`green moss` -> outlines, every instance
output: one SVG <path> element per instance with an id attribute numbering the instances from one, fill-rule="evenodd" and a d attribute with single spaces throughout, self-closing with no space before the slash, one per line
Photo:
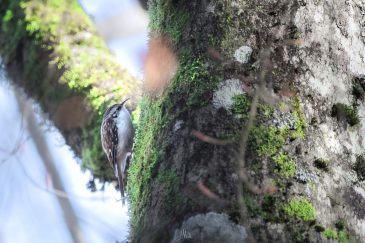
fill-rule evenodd
<path id="1" fill-rule="evenodd" d="M 236 95 L 232 97 L 233 105 L 233 112 L 237 114 L 243 115 L 246 117 L 249 113 L 251 107 L 252 99 L 251 97 L 245 94 L 239 94 L 241 95 Z M 260 103 L 258 106 L 258 114 L 261 115 L 266 118 L 270 118 L 272 115 L 275 109 L 275 107 L 271 105 L 267 104 Z"/>
<path id="2" fill-rule="evenodd" d="M 233 105 L 233 112 L 237 114 L 245 115 L 247 116 L 250 110 L 251 106 L 252 99 L 245 94 L 239 94 L 241 95 L 236 95 L 232 97 Z"/>
<path id="3" fill-rule="evenodd" d="M 154 100 L 147 98 L 143 98 L 140 107 L 140 115 L 135 138 L 133 160 L 128 172 L 128 192 L 130 203 L 131 222 L 133 230 L 132 238 L 138 238 L 138 234 L 144 227 L 143 223 L 146 214 L 145 210 L 150 202 L 150 183 L 158 183 L 161 190 L 164 205 L 161 205 L 165 211 L 176 208 L 176 206 L 183 203 L 186 208 L 187 200 L 182 197 L 179 192 L 179 179 L 174 171 L 168 169 L 165 171 L 157 171 L 159 163 L 164 155 L 164 145 L 160 140 L 160 134 L 164 133 L 164 128 L 177 116 L 188 109 L 201 107 L 209 104 L 213 93 L 217 86 L 219 81 L 208 69 L 204 57 L 196 53 L 193 54 L 188 51 L 181 51 L 178 58 L 179 65 L 175 75 L 164 92 L 162 96 Z M 190 16 L 183 9 L 178 7 L 179 3 L 175 1 L 165 0 L 149 1 L 150 28 L 152 36 L 166 36 L 172 43 L 175 48 L 182 39 L 182 33 Z M 174 104 L 185 104 L 177 109 Z"/>
<path id="4" fill-rule="evenodd" d="M 194 57 L 187 55 L 183 55 L 180 59 L 180 64 L 176 74 L 172 81 L 168 91 L 170 96 L 174 99 L 177 99 L 181 97 L 184 97 L 187 107 L 201 107 L 207 105 L 210 101 L 213 92 L 217 87 L 219 82 L 218 78 L 215 77 L 210 74 L 209 73 L 202 58 L 198 57 Z"/>
<path id="5" fill-rule="evenodd" d="M 356 163 L 355 164 L 354 169 L 356 172 L 358 176 L 361 180 L 364 180 L 365 178 L 365 159 L 364 155 L 358 155 L 356 159 Z"/>
<path id="6" fill-rule="evenodd" d="M 319 169 L 324 171 L 328 171 L 329 161 L 322 158 L 317 158 L 319 159 L 315 159 L 314 162 L 313 161 L 315 167 Z"/>
<path id="7" fill-rule="evenodd" d="M 336 231 L 332 229 L 327 229 L 321 233 L 322 236 L 328 239 L 338 239 L 338 236 L 337 231 Z"/>
<path id="8" fill-rule="evenodd" d="M 148 11 L 150 19 L 149 28 L 153 35 L 162 36 L 166 36 L 175 46 L 181 41 L 183 31 L 189 19 L 189 14 L 178 6 L 174 6 L 174 3 L 170 0 L 156 0 L 154 1 L 149 1 L 149 11 Z"/>
<path id="9" fill-rule="evenodd" d="M 259 104 L 258 109 L 258 113 L 262 115 L 266 118 L 270 118 L 273 115 L 275 108 L 274 106 L 267 104 Z"/>
<path id="10" fill-rule="evenodd" d="M 279 152 L 285 143 L 289 138 L 294 138 L 294 139 L 299 137 L 304 138 L 305 135 L 304 130 L 306 126 L 305 116 L 300 107 L 300 101 L 298 97 L 296 97 L 293 102 L 294 128 L 285 127 L 281 128 L 276 128 L 275 126 L 259 125 L 255 126 L 252 130 L 250 134 L 250 143 L 256 151 L 258 156 L 274 156 L 278 152 Z M 250 99 L 245 97 L 241 95 L 235 98 L 235 102 L 234 109 L 238 112 L 248 112 L 250 104 Z M 258 108 L 259 115 L 261 114 L 263 117 L 270 118 L 275 110 L 275 107 L 268 105 L 264 104 L 260 104 Z M 293 163 L 288 163 L 289 167 L 285 168 L 292 172 L 286 173 L 284 174 L 288 175 L 292 174 L 293 168 Z"/>
<path id="11" fill-rule="evenodd" d="M 261 215 L 263 219 L 267 222 L 269 222 L 282 223 L 284 218 L 283 218 L 281 214 L 280 203 L 280 199 L 272 195 L 264 195 L 264 196 L 262 204 L 262 211 Z"/>
<path id="12" fill-rule="evenodd" d="M 353 126 L 359 123 L 359 116 L 357 110 L 354 108 L 350 109 L 347 109 L 346 112 L 346 117 L 347 121 L 351 127 L 352 126 Z"/>
<path id="13" fill-rule="evenodd" d="M 276 162 L 276 164 L 277 170 L 280 175 L 285 178 L 289 178 L 294 176 L 295 174 L 295 164 L 294 160 L 284 153 L 280 153 L 272 159 Z"/>
<path id="14" fill-rule="evenodd" d="M 157 178 L 157 182 L 163 184 L 169 185 L 174 185 L 178 182 L 178 178 L 177 177 L 176 172 L 175 172 L 171 170 L 166 170 L 168 171 L 164 171 L 158 174 Z"/>
<path id="15" fill-rule="evenodd" d="M 283 101 L 279 101 L 278 104 L 278 108 L 281 112 L 285 112 L 285 111 L 289 110 L 290 107 L 289 107 L 288 103 Z"/>
<path id="16" fill-rule="evenodd" d="M 268 126 L 260 125 L 261 126 L 254 127 L 251 131 L 250 136 L 251 144 L 255 147 L 256 151 L 259 156 L 269 156 L 273 155 L 284 145 L 287 135 L 287 130 L 285 129 L 278 129 L 272 126 Z"/>
<path id="17" fill-rule="evenodd" d="M 348 232 L 345 222 L 342 220 L 338 220 L 335 224 L 336 229 L 331 229 L 331 228 L 323 230 L 321 233 L 322 236 L 328 239 L 337 240 L 342 243 L 352 243 L 357 242 L 351 236 Z"/>
<path id="18" fill-rule="evenodd" d="M 243 197 L 244 197 L 244 201 L 248 212 L 250 216 L 254 218 L 259 216 L 261 212 L 260 208 L 259 208 L 257 203 L 255 199 L 251 197 L 249 193 L 246 192 Z"/>
<path id="19" fill-rule="evenodd" d="M 182 196 L 179 192 L 179 179 L 174 171 L 170 170 L 166 170 L 159 173 L 157 177 L 157 182 L 161 184 L 164 191 L 164 193 L 160 196 L 165 198 L 163 199 L 165 210 L 169 211 L 173 209 L 178 204 L 182 202 L 183 201 L 183 197 Z"/>
<path id="20" fill-rule="evenodd" d="M 189 16 L 187 12 L 182 11 L 178 11 L 176 14 L 172 15 L 172 20 L 170 21 L 171 25 L 166 28 L 165 29 L 167 35 L 173 43 L 177 44 L 181 40 L 183 31 L 189 19 Z"/>
<path id="21" fill-rule="evenodd" d="M 169 2 L 160 0 L 161 1 L 149 1 L 148 6 L 149 24 L 149 30 L 153 33 L 158 33 L 162 30 L 163 26 L 164 19 L 166 18 L 165 11 L 163 11 L 169 7 Z"/>
<path id="22" fill-rule="evenodd" d="M 291 137 L 296 138 L 304 138 L 305 134 L 304 131 L 307 125 L 306 126 L 306 122 L 304 114 L 300 106 L 300 101 L 299 97 L 295 97 L 294 99 L 293 106 L 293 113 L 295 124 L 295 130 L 291 132 Z"/>
<path id="23" fill-rule="evenodd" d="M 133 110 L 131 114 L 133 127 L 136 129 L 138 128 L 139 120 L 141 113 L 141 109 L 139 104 L 134 111 Z"/>
<path id="24" fill-rule="evenodd" d="M 338 231 L 338 238 L 341 243 L 354 243 L 357 241 L 346 231 L 348 230 L 342 230 Z"/>
<path id="25" fill-rule="evenodd" d="M 352 126 L 353 126 L 359 123 L 359 116 L 357 111 L 355 107 L 352 107 L 341 103 L 337 103 L 332 107 L 332 111 L 331 115 L 334 117 L 337 117 L 338 120 L 342 120 L 342 119 L 346 120 L 349 125 Z"/>
<path id="26" fill-rule="evenodd" d="M 147 198 L 149 181 L 150 182 L 153 174 L 162 154 L 162 144 L 157 143 L 159 133 L 164 121 L 164 118 L 162 114 L 162 99 L 156 101 L 152 101 L 147 98 L 143 98 L 139 105 L 141 110 L 140 115 L 139 122 L 134 141 L 134 151 L 131 165 L 128 171 L 128 182 L 127 189 L 129 197 L 131 217 L 131 223 L 133 228 L 136 229 L 135 233 L 137 233 L 140 226 L 140 221 L 144 214 L 144 210 Z M 168 175 L 159 179 L 162 183 L 166 178 L 170 178 Z"/>
<path id="27" fill-rule="evenodd" d="M 13 14 L 12 10 L 8 9 L 7 11 L 6 9 L 5 15 L 4 15 L 2 20 L 3 20 L 4 23 L 8 22 L 13 18 Z"/>
<path id="28" fill-rule="evenodd" d="M 313 206 L 306 198 L 302 197 L 298 197 L 290 200 L 287 205 L 285 205 L 283 209 L 288 216 L 306 221 L 312 221 L 316 219 L 316 212 Z"/>

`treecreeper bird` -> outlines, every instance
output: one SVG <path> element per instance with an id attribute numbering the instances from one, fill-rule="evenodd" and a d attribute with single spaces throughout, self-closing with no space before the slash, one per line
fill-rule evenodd
<path id="1" fill-rule="evenodd" d="M 108 108 L 104 113 L 101 128 L 101 140 L 103 149 L 107 156 L 109 162 L 112 167 L 116 177 L 118 178 L 119 186 L 122 198 L 122 199 L 124 205 L 124 192 L 126 184 L 126 172 L 128 168 L 129 164 L 129 158 L 131 154 L 133 142 L 134 133 L 134 129 L 132 123 L 131 117 L 129 112 L 124 105 L 128 98 L 122 102 L 118 104 L 115 104 Z"/>

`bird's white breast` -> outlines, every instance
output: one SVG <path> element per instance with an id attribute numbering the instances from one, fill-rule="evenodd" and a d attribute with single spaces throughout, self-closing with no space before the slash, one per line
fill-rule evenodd
<path id="1" fill-rule="evenodd" d="M 131 117 L 128 111 L 124 106 L 123 108 L 120 112 L 117 119 L 118 135 L 118 150 L 123 150 L 127 144 L 126 144 L 130 138 L 132 132 L 133 126 L 132 128 Z"/>

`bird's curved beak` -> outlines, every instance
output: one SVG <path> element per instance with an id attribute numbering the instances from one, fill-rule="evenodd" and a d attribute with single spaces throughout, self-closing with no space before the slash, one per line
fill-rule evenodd
<path id="1" fill-rule="evenodd" d="M 128 98 L 126 99 L 122 102 L 119 104 L 123 106 L 125 102 L 129 100 L 131 98 Z"/>

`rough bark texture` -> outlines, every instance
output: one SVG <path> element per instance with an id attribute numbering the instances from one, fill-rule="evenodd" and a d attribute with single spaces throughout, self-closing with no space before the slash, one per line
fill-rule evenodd
<path id="1" fill-rule="evenodd" d="M 54 0 L 34 0 L 16 1 L 10 0 L 1 2 L 0 11 L 0 51 L 10 78 L 40 103 L 44 111 L 48 113 L 50 118 L 62 133 L 69 144 L 78 156 L 82 156 L 83 166 L 92 170 L 94 175 L 104 180 L 113 178 L 113 174 L 107 163 L 101 148 L 99 131 L 102 115 L 107 106 L 128 96 L 134 102 L 129 108 L 134 108 L 138 98 L 137 83 L 128 73 L 121 68 L 109 51 L 101 38 L 97 36 L 96 32 L 89 18 L 83 11 L 76 0 L 66 0 L 62 1 Z"/>
<path id="2" fill-rule="evenodd" d="M 167 36 L 176 52 L 180 65 L 175 76 L 162 95 L 156 98 L 146 97 L 141 101 L 141 116 L 136 137 L 133 161 L 129 171 L 128 193 L 131 204 L 133 240 L 143 242 L 191 241 L 196 242 L 239 242 L 253 240 L 267 242 L 313 241 L 322 242 L 333 240 L 344 242 L 365 241 L 365 195 L 364 118 L 365 68 L 364 53 L 365 45 L 364 2 L 360 0 L 337 1 L 289 0 L 182 1 L 168 0 L 155 0 L 150 2 L 151 36 Z M 99 117 L 111 97 L 117 99 L 130 93 L 133 88 L 116 80 L 131 80 L 117 66 L 101 41 L 96 37 L 89 21 L 75 1 L 6 1 L 0 6 L 1 26 L 0 38 L 1 52 L 11 77 L 38 100 L 63 132 L 69 144 L 79 153 L 83 144 L 84 163 L 98 175 L 106 177 L 105 168 L 86 161 L 102 161 L 99 137 Z M 252 97 L 250 90 L 260 90 L 260 102 L 255 124 L 250 133 L 246 149 L 245 167 L 239 169 L 237 154 L 242 129 L 247 123 Z M 220 145 L 204 142 L 203 136 L 193 130 L 231 143 Z M 253 194 L 252 184 L 264 189 L 269 185 L 276 190 Z M 251 182 L 239 180 L 242 173 L 251 178 Z M 63 119 L 71 110 L 75 112 L 71 119 Z M 263 82 L 265 87 L 260 89 L 258 82 Z"/>
<path id="3" fill-rule="evenodd" d="M 128 190 L 131 204 L 133 239 L 139 242 L 238 242 L 254 240 L 261 242 L 287 242 L 302 241 L 325 242 L 332 240 L 347 242 L 365 240 L 365 214 L 362 206 L 365 201 L 364 172 L 365 165 L 363 132 L 365 74 L 364 41 L 365 26 L 364 22 L 365 4 L 359 0 L 340 1 L 284 0 L 188 1 L 154 0 L 149 3 L 151 36 L 168 36 L 179 58 L 180 66 L 174 78 L 161 96 L 154 98 L 144 98 L 141 105 L 141 116 L 136 138 L 133 162 L 130 168 Z M 259 90 L 258 82 L 263 82 L 265 87 L 261 89 L 257 117 L 248 139 L 244 171 L 239 170 L 237 154 L 241 128 L 246 125 L 252 97 L 249 90 Z M 193 129 L 210 136 L 231 141 L 228 145 L 217 145 L 202 141 Z M 252 183 L 264 189 L 270 184 L 272 189 L 255 195 L 250 187 Z M 241 192 L 240 171 L 253 180 L 245 182 Z M 245 204 L 242 208 L 240 194 Z M 221 198 L 216 200 L 212 192 Z"/>

